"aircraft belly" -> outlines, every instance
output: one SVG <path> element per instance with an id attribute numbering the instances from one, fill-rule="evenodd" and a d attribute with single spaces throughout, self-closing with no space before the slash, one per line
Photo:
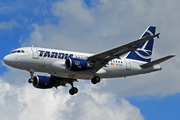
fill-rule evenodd
<path id="1" fill-rule="evenodd" d="M 93 74 L 90 70 L 82 71 L 73 71 L 65 70 L 63 71 L 51 72 L 50 74 L 54 75 L 55 76 L 66 78 L 79 79 L 92 79 L 93 78 Z"/>

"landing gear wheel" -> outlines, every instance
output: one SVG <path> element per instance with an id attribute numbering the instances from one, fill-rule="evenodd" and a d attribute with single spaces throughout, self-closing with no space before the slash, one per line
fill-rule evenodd
<path id="1" fill-rule="evenodd" d="M 94 85 L 95 84 L 100 82 L 100 77 L 96 76 L 92 78 L 91 81 Z"/>
<path id="2" fill-rule="evenodd" d="M 69 90 L 69 94 L 73 95 L 77 93 L 78 91 L 79 90 L 75 87 L 73 87 Z"/>
<path id="3" fill-rule="evenodd" d="M 31 83 L 33 82 L 33 79 L 29 78 L 31 79 L 28 79 L 28 82 Z"/>

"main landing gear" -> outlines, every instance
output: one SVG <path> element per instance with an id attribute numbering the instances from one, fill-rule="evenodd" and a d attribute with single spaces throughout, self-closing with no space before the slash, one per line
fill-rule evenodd
<path id="1" fill-rule="evenodd" d="M 98 76 L 94 76 L 91 80 L 92 83 L 95 84 L 99 83 L 100 81 L 100 77 Z"/>
<path id="2" fill-rule="evenodd" d="M 79 92 L 78 91 L 78 90 L 75 86 L 74 88 L 73 82 L 75 81 L 72 81 L 68 83 L 71 84 L 72 88 L 69 90 L 69 94 L 73 95 Z M 100 81 L 100 77 L 98 76 L 94 76 L 91 80 L 92 83 L 95 84 L 99 83 Z"/>
<path id="3" fill-rule="evenodd" d="M 78 90 L 75 86 L 74 88 L 73 82 L 75 81 L 72 81 L 68 83 L 71 84 L 72 88 L 69 90 L 69 94 L 72 95 L 76 94 L 77 92 L 78 94 Z M 95 84 L 96 84 L 100 82 L 100 77 L 98 76 L 94 76 L 91 80 L 92 83 Z M 77 81 L 77 80 L 76 79 L 76 81 Z"/>
<path id="4" fill-rule="evenodd" d="M 71 95 L 75 95 L 74 94 L 78 93 L 78 90 L 75 86 L 74 88 L 73 82 L 74 81 L 70 82 L 70 83 L 72 87 L 69 91 L 70 96 Z"/>
<path id="5" fill-rule="evenodd" d="M 72 95 L 76 94 L 78 91 L 79 90 L 75 87 L 73 87 L 69 90 L 69 94 Z"/>

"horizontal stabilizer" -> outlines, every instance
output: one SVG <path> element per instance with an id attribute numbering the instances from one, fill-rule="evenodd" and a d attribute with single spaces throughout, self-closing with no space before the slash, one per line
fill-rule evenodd
<path id="1" fill-rule="evenodd" d="M 155 35 L 159 40 L 159 37 L 160 33 L 159 33 Z"/>
<path id="2" fill-rule="evenodd" d="M 175 56 L 176 55 L 170 55 L 165 57 L 164 57 L 154 61 L 141 65 L 141 67 L 150 67 L 161 63 Z"/>

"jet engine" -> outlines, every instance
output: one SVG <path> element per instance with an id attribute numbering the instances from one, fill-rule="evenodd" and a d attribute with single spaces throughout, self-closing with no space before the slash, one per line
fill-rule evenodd
<path id="1" fill-rule="evenodd" d="M 36 75 L 38 76 L 34 76 L 33 81 L 33 85 L 35 88 L 46 89 L 52 88 L 54 86 L 53 81 L 51 78 L 52 77 L 44 76 Z"/>
<path id="2" fill-rule="evenodd" d="M 72 71 L 80 71 L 87 70 L 89 68 L 93 68 L 86 60 L 74 58 L 68 58 L 67 60 L 66 58 L 65 64 L 66 68 Z"/>

